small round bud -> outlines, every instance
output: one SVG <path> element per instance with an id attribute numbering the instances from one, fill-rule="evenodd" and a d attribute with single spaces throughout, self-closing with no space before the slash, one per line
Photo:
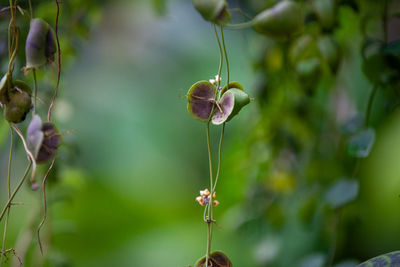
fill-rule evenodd
<path id="1" fill-rule="evenodd" d="M 31 188 L 33 191 L 37 191 L 40 187 L 37 183 L 33 183 L 31 186 Z"/>
<path id="2" fill-rule="evenodd" d="M 230 19 L 230 15 L 228 11 L 227 10 L 227 4 L 225 0 L 193 0 L 193 4 L 196 9 L 201 15 L 205 20 L 218 24 L 222 25 L 227 23 Z"/>
<path id="3" fill-rule="evenodd" d="M 279 2 L 271 8 L 265 10 L 256 16 L 253 21 L 253 26 L 254 30 L 260 33 L 268 36 L 275 39 L 286 39 L 291 36 L 298 33 L 303 29 L 304 21 L 304 16 L 300 4 L 293 1 L 285 0 Z"/>

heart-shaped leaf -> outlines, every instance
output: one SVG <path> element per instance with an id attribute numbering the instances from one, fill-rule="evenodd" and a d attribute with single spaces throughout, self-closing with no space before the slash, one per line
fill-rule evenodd
<path id="1" fill-rule="evenodd" d="M 195 118 L 201 121 L 208 121 L 214 105 L 215 103 L 216 89 L 214 85 L 207 81 L 200 81 L 191 86 L 187 94 L 188 104 L 187 108 L 190 114 Z"/>
<path id="2" fill-rule="evenodd" d="M 242 90 L 235 88 L 226 91 L 218 102 L 219 106 L 216 110 L 212 118 L 212 123 L 216 125 L 222 124 L 222 123 L 230 121 L 234 116 L 238 114 L 242 107 L 248 104 L 250 100 L 249 96 Z"/>
<path id="3" fill-rule="evenodd" d="M 357 197 L 359 190 L 359 182 L 355 179 L 350 179 L 342 178 L 334 183 L 327 191 L 325 195 L 325 198 L 328 203 L 333 207 L 331 208 L 338 208 L 352 201 Z"/>
<path id="4" fill-rule="evenodd" d="M 352 156 L 358 158 L 364 158 L 368 157 L 375 141 L 375 131 L 371 128 L 367 128 L 369 129 L 364 130 L 351 138 L 349 141 L 347 149 L 350 156 Z"/>
<path id="5" fill-rule="evenodd" d="M 396 251 L 381 255 L 364 262 L 357 266 L 360 267 L 373 267 L 377 266 L 382 267 L 396 267 L 400 266 L 400 251 Z"/>

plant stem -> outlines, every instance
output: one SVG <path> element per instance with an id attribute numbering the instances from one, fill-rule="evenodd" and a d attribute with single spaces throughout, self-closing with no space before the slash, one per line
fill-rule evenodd
<path id="1" fill-rule="evenodd" d="M 221 161 L 222 147 L 223 140 L 224 136 L 225 127 L 225 123 L 223 123 L 221 133 L 219 144 L 218 153 L 218 160 L 217 171 L 214 186 L 212 191 L 215 192 L 215 190 L 218 180 L 220 172 Z"/>
<path id="2" fill-rule="evenodd" d="M 228 90 L 229 88 L 230 75 L 229 68 L 229 62 L 227 54 L 227 52 L 225 44 L 224 34 L 223 30 L 223 26 L 221 24 L 221 35 L 222 43 L 224 54 L 225 59 L 226 63 L 227 71 L 227 80 Z"/>
<path id="3" fill-rule="evenodd" d="M 225 28 L 235 30 L 240 30 L 248 28 L 252 26 L 253 24 L 253 20 L 248 21 L 243 23 L 233 24 L 227 24 L 226 23 Z"/>
<path id="4" fill-rule="evenodd" d="M 28 0 L 29 4 L 30 16 L 32 20 L 33 18 L 33 9 L 32 5 L 31 0 Z"/>
<path id="5" fill-rule="evenodd" d="M 210 189 L 211 193 L 209 205 L 209 209 L 207 223 L 207 241 L 206 262 L 206 267 L 208 267 L 208 262 L 210 258 L 210 255 L 211 247 L 213 224 L 212 226 L 213 214 L 213 181 L 212 160 L 211 152 L 210 137 L 210 133 L 209 129 L 210 121 L 208 121 L 206 127 L 207 144 L 208 152 L 209 163 L 210 179 Z"/>
<path id="6" fill-rule="evenodd" d="M 32 162 L 30 161 L 27 168 L 26 168 L 25 172 L 23 176 L 19 182 L 17 186 L 14 190 L 4 207 L 0 215 L 0 222 L 4 216 L 6 211 L 11 204 L 12 201 L 24 182 L 27 176 L 32 165 Z"/>
<path id="7" fill-rule="evenodd" d="M 57 81 L 55 91 L 53 96 L 49 107 L 48 112 L 47 118 L 50 123 L 51 119 L 51 114 L 58 91 L 60 82 L 61 72 L 61 52 L 59 39 L 58 34 L 58 26 L 60 10 L 59 2 L 58 0 L 54 0 L 56 1 L 57 9 L 56 19 L 55 30 L 56 40 L 58 52 L 57 57 L 58 55 L 57 62 L 58 60 L 58 64 Z"/>
<path id="8" fill-rule="evenodd" d="M 219 78 L 217 82 L 217 88 L 216 97 L 219 96 L 220 82 L 221 73 L 222 69 L 223 61 L 222 50 L 221 43 L 219 39 L 219 38 L 215 23 L 214 25 L 213 23 L 214 32 L 216 37 L 219 50 L 220 58 L 219 62 L 218 75 Z M 212 114 L 212 113 L 211 113 L 210 118 L 211 120 Z M 218 101 L 218 99 L 215 100 Z"/>
<path id="9" fill-rule="evenodd" d="M 43 202 L 44 214 L 42 220 L 39 225 L 37 231 L 38 241 L 41 253 L 43 256 L 43 249 L 40 236 L 40 231 L 46 220 L 47 216 L 47 210 L 46 191 L 46 184 L 47 178 L 50 172 L 53 167 L 55 162 L 55 158 L 54 158 L 43 179 L 42 186 Z"/>
<path id="10" fill-rule="evenodd" d="M 9 154 L 8 171 L 7 179 L 8 185 L 8 198 L 10 198 L 11 194 L 11 181 L 10 183 L 11 177 L 11 168 L 13 149 L 13 130 L 10 124 L 10 150 Z M 8 206 L 7 211 L 7 213 L 5 221 L 3 236 L 2 246 L 1 250 L 0 267 L 2 266 L 3 262 L 4 253 L 6 242 L 7 231 L 9 218 L 10 212 L 10 206 Z"/>

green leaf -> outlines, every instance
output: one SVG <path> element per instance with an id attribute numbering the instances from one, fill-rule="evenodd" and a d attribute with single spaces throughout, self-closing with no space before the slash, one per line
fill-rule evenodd
<path id="1" fill-rule="evenodd" d="M 237 115 L 242 108 L 250 102 L 250 98 L 245 92 L 241 90 L 236 88 L 232 88 L 225 92 L 218 103 L 221 109 L 217 108 L 212 118 L 212 123 L 216 125 L 222 124 L 222 123 L 230 121 L 233 117 Z"/>
<path id="2" fill-rule="evenodd" d="M 231 81 L 233 82 L 229 82 L 229 87 L 228 89 L 228 85 L 225 85 L 221 91 L 221 95 L 222 95 L 229 89 L 235 88 L 240 90 L 244 91 L 244 88 L 239 82 L 235 81 Z"/>
<path id="3" fill-rule="evenodd" d="M 400 54 L 400 42 L 399 40 L 397 41 L 392 42 L 387 45 L 382 48 L 384 49 L 382 49 L 385 54 L 390 54 L 399 56 Z"/>
<path id="4" fill-rule="evenodd" d="M 374 129 L 370 128 L 369 128 L 365 130 L 364 130 L 356 135 L 355 135 L 349 140 L 347 150 L 349 155 L 353 157 L 360 158 L 364 158 L 368 157 L 375 141 L 375 133 Z"/>
<path id="5" fill-rule="evenodd" d="M 396 267 L 400 266 L 400 251 L 395 251 L 385 254 L 381 255 L 364 262 L 357 266 L 360 267 Z"/>
<path id="6" fill-rule="evenodd" d="M 331 208 L 338 208 L 352 201 L 357 197 L 359 190 L 359 182 L 355 179 L 350 179 L 342 178 L 334 183 L 327 191 L 325 195 L 325 198 L 328 203 L 333 207 Z"/>

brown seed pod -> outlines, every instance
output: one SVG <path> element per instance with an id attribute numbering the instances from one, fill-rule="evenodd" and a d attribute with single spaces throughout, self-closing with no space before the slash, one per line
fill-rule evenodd
<path id="1" fill-rule="evenodd" d="M 25 82 L 17 80 L 13 82 L 12 88 L 8 88 L 6 95 L 4 106 L 4 115 L 7 121 L 15 123 L 19 123 L 25 120 L 26 116 L 29 112 L 31 108 L 31 90 L 29 86 Z"/>
<path id="2" fill-rule="evenodd" d="M 27 135 L 28 147 L 34 156 L 37 163 L 44 163 L 49 161 L 55 157 L 58 148 L 61 142 L 61 136 L 54 124 L 49 122 L 43 123 L 38 115 L 35 115 L 32 119 L 28 127 L 27 131 Z"/>

